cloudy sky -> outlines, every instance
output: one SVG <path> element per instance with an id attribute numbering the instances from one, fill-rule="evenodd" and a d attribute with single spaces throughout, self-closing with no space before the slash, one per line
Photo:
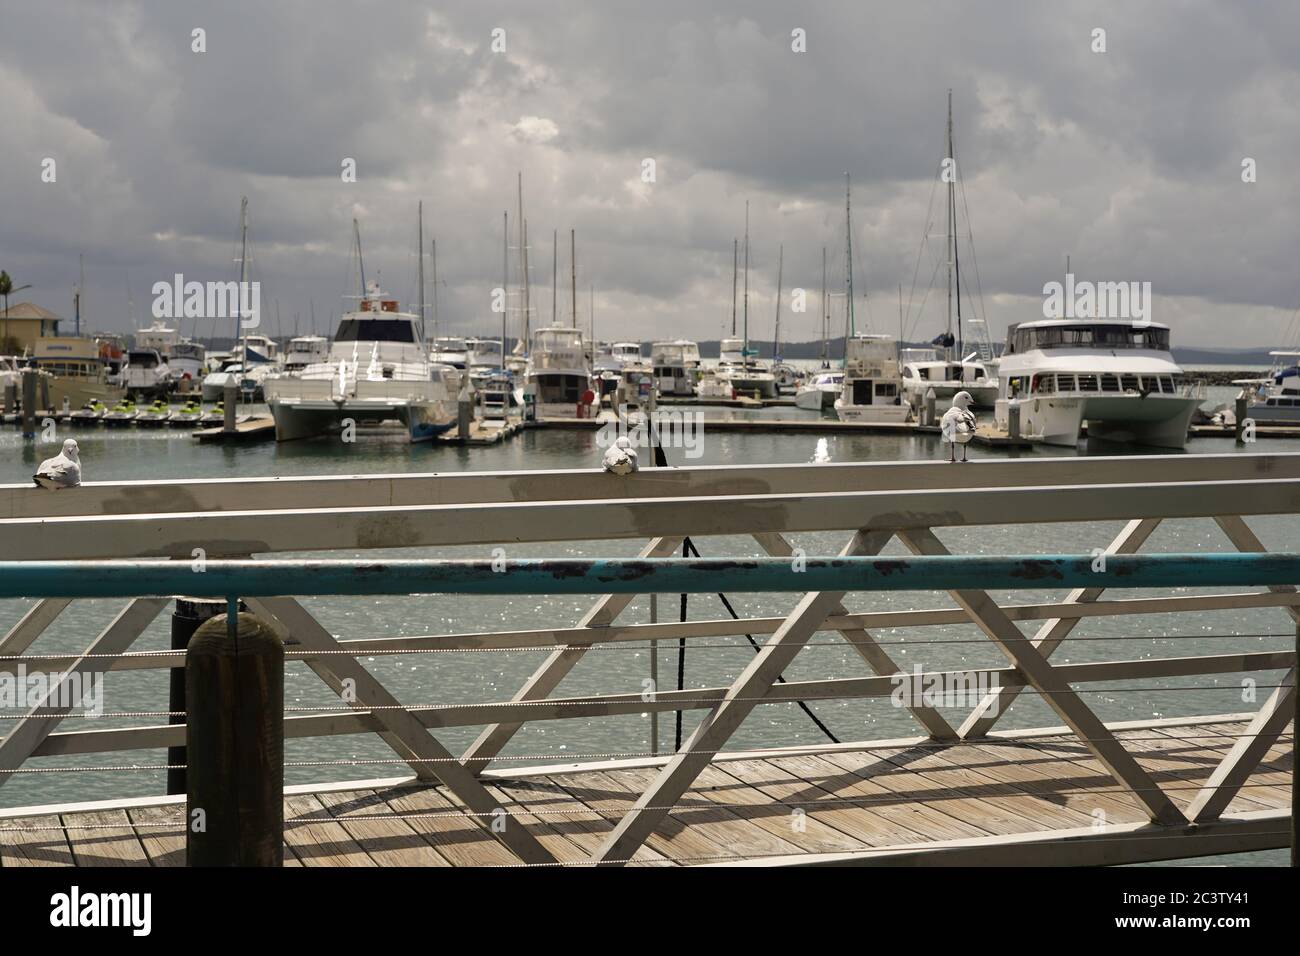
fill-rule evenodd
<path id="1" fill-rule="evenodd" d="M 784 340 L 817 337 L 822 246 L 828 247 L 832 287 L 844 288 L 844 172 L 852 174 L 858 324 L 896 333 L 902 284 L 908 338 L 931 338 L 942 326 L 941 292 L 928 292 L 943 238 L 922 249 L 923 236 L 946 231 L 943 206 L 929 207 L 944 143 L 946 89 L 953 88 L 957 158 L 975 251 L 962 243 L 962 269 L 994 332 L 1041 313 L 1043 283 L 1063 276 L 1067 254 L 1080 279 L 1151 281 L 1154 319 L 1173 325 L 1176 344 L 1238 346 L 1291 344 L 1299 295 L 1300 5 L 1286 2 L 1027 3 L 535 2 L 68 2 L 5 2 L 0 40 L 0 100 L 4 106 L 0 177 L 0 267 L 34 288 L 18 295 L 70 317 L 79 254 L 85 255 L 87 324 L 122 331 L 148 318 L 152 284 L 181 271 L 188 280 L 226 280 L 234 275 L 240 196 L 248 196 L 255 272 L 271 329 L 306 331 L 311 304 L 323 331 L 348 294 L 352 218 L 360 220 L 367 270 L 406 303 L 416 300 L 416 201 L 424 200 L 426 240 L 437 238 L 440 318 L 446 331 L 490 333 L 500 327 L 489 306 L 502 272 L 502 212 L 515 220 L 516 174 L 522 172 L 535 308 L 549 321 L 552 229 L 561 232 L 559 309 L 568 311 L 568 229 L 576 229 L 580 324 L 587 325 L 591 284 L 599 338 L 716 337 L 731 320 L 732 245 L 750 203 L 750 333 L 771 339 L 780 247 L 784 245 Z M 790 313 L 789 289 L 812 291 L 808 313 Z M 341 162 L 356 159 L 357 183 L 342 182 Z M 43 159 L 55 159 L 56 182 L 41 182 Z M 192 52 L 194 28 L 206 30 L 206 53 Z M 1257 182 L 1241 181 L 1245 158 L 1255 160 Z M 792 51 L 794 29 L 805 31 L 807 52 Z M 1093 52 L 1095 29 L 1105 29 L 1105 52 Z M 504 30 L 505 52 L 493 52 L 493 30 Z M 199 336 L 229 331 L 201 319 Z M 654 182 L 642 179 L 645 159 L 654 159 Z"/>

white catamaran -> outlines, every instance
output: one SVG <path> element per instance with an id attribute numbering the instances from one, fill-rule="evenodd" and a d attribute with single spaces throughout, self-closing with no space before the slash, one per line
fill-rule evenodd
<path id="1" fill-rule="evenodd" d="M 1086 421 L 1088 438 L 1127 442 L 1155 447 L 1184 448 L 1191 418 L 1200 401 L 1185 391 L 1182 371 L 1170 353 L 1170 328 L 1160 323 L 1089 319 L 1045 319 L 1011 325 L 1000 368 L 1002 387 L 996 410 L 997 424 L 1006 429 L 1009 409 L 1019 408 L 1021 434 L 1054 445 L 1074 446 L 1079 440 L 1082 422 Z"/>
<path id="2" fill-rule="evenodd" d="M 420 314 L 401 312 L 396 299 L 386 298 L 376 281 L 365 282 L 359 230 L 354 220 L 358 265 L 364 293 L 356 309 L 343 313 L 326 361 L 307 365 L 295 375 L 276 375 L 266 378 L 262 388 L 275 422 L 277 440 L 282 441 L 318 436 L 343 429 L 349 423 L 370 424 L 394 421 L 402 423 L 411 442 L 427 441 L 455 426 L 457 419 L 457 395 L 460 373 L 457 369 L 431 361 L 423 333 L 423 235 L 421 214 L 418 237 L 420 253 Z"/>
<path id="3" fill-rule="evenodd" d="M 453 368 L 430 362 L 417 315 L 398 311 L 398 300 L 385 298 L 377 283 L 371 280 L 357 310 L 343 313 L 326 361 L 308 365 L 295 375 L 272 375 L 262 384 L 275 424 L 278 442 L 317 436 L 341 430 L 349 419 L 360 425 L 394 420 L 403 424 L 411 442 L 429 440 L 456 425 L 455 384 L 460 374 Z"/>

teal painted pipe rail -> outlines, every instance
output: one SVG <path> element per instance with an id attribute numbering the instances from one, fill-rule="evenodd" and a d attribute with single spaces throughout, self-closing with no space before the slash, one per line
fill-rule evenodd
<path id="1" fill-rule="evenodd" d="M 401 560 L 380 562 L 341 560 L 209 560 L 201 571 L 187 561 L 0 562 L 0 598 L 28 597 L 104 598 L 185 594 L 198 597 L 235 597 L 455 593 L 488 595 L 541 594 L 784 592 L 823 590 L 888 591 L 975 589 L 1008 590 L 1088 587 L 1153 588 L 1300 584 L 1300 553 L 1254 554 L 1188 554 L 1108 555 L 1104 561 L 1091 555 L 889 557 L 808 557 L 798 564 L 783 558 L 637 559 Z"/>

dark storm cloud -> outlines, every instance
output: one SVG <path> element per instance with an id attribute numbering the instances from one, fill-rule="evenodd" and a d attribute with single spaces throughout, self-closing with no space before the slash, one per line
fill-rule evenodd
<path id="1" fill-rule="evenodd" d="M 854 175 L 855 278 L 876 326 L 896 330 L 898 284 L 927 283 L 935 260 L 916 261 L 943 141 L 945 90 L 953 88 L 957 142 L 988 320 L 995 331 L 1037 312 L 1043 282 L 1060 276 L 1067 253 L 1082 277 L 1153 281 L 1157 312 L 1186 344 L 1275 343 L 1300 296 L 1295 270 L 1297 188 L 1289 166 L 1300 145 L 1300 10 L 1289 4 L 790 3 L 304 3 L 47 3 L 10 6 L 0 38 L 0 92 L 7 109 L 0 166 L 0 263 L 42 304 L 68 315 L 78 252 L 86 255 L 91 316 L 99 326 L 127 329 L 126 278 L 142 320 L 151 283 L 179 271 L 198 278 L 226 278 L 232 269 L 240 195 L 248 195 L 263 301 L 278 301 L 286 325 L 313 300 L 320 325 L 345 292 L 352 217 L 360 219 L 368 263 L 405 302 L 414 298 L 415 201 L 425 199 L 426 236 L 437 236 L 441 314 L 458 332 L 496 328 L 486 303 L 501 274 L 501 211 L 515 212 L 515 171 L 523 170 L 535 306 L 549 319 L 552 228 L 560 230 L 562 280 L 568 280 L 567 229 L 577 228 L 580 316 L 585 323 L 588 284 L 595 283 L 601 336 L 715 335 L 731 315 L 731 245 L 751 201 L 751 319 L 770 335 L 778 244 L 785 244 L 784 286 L 820 287 L 821 246 L 829 245 L 833 288 L 843 282 L 843 172 Z M 813 337 L 816 305 L 807 316 L 786 316 L 788 336 Z M 932 335 L 942 318 L 913 306 L 911 332 Z M 58 183 L 40 183 L 40 160 L 58 159 Z M 339 182 L 342 158 L 357 159 L 359 183 Z M 1258 160 L 1259 183 L 1241 183 L 1242 158 Z M 206 29 L 208 53 L 190 52 L 192 28 Z M 1093 28 L 1107 29 L 1107 53 L 1090 51 Z M 792 29 L 806 30 L 808 53 L 791 52 Z M 506 54 L 489 50 L 495 27 L 506 29 Z M 656 160 L 657 182 L 639 181 L 644 158 Z"/>

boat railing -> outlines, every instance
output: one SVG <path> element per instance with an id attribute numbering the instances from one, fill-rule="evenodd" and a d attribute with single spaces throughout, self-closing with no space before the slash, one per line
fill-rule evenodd
<path id="1" fill-rule="evenodd" d="M 286 739 L 378 734 L 394 753 L 386 760 L 357 759 L 354 765 L 404 768 L 415 780 L 440 781 L 467 806 L 482 806 L 483 780 L 518 768 L 521 727 L 650 714 L 652 751 L 676 756 L 652 763 L 645 790 L 602 841 L 594 862 L 626 861 L 756 710 L 776 705 L 891 699 L 937 644 L 968 643 L 999 652 L 1005 663 L 934 669 L 941 680 L 975 680 L 976 698 L 956 713 L 929 700 L 903 700 L 922 740 L 969 743 L 990 735 L 1021 692 L 1046 705 L 1158 828 L 1206 824 L 1221 818 L 1294 717 L 1295 622 L 1300 621 L 1300 554 L 1270 554 L 1250 520 L 1300 511 L 1300 454 L 1243 454 L 969 462 L 644 469 L 623 478 L 596 470 L 96 483 L 57 493 L 16 485 L 0 486 L 0 597 L 35 600 L 0 639 L 0 673 L 160 671 L 184 666 L 184 652 L 132 649 L 175 593 L 242 603 L 284 638 L 287 659 L 301 661 L 341 697 L 337 704 L 285 713 Z M 1222 740 L 1222 762 L 1209 779 L 1176 803 L 1095 710 L 1106 691 L 1202 693 L 1204 704 L 1180 703 L 1181 713 L 1222 705 L 1225 687 L 1248 687 L 1263 701 L 1240 719 L 1247 729 Z M 184 715 L 160 705 L 116 715 L 131 725 L 89 726 L 49 703 L 7 720 L 0 748 L 0 784 L 24 773 L 159 772 L 148 760 L 91 757 L 185 745 Z M 519 602 L 521 619 L 487 631 L 375 634 L 363 616 L 323 614 L 313 596 L 402 599 L 420 595 L 593 595 L 594 602 L 571 627 L 536 620 L 536 600 Z M 472 700 L 439 684 L 437 663 L 420 702 L 400 702 L 372 662 L 397 656 L 483 653 L 544 657 L 511 697 Z M 591 671 L 603 650 L 637 648 L 651 657 L 676 644 L 719 665 L 721 648 L 746 654 L 723 682 L 665 689 L 655 672 L 631 690 L 625 669 Z M 786 595 L 781 613 L 745 614 L 649 620 L 629 609 L 649 594 L 724 594 Z M 82 651 L 33 652 L 34 645 L 77 601 L 128 601 Z M 802 649 L 827 642 L 844 646 L 863 669 L 813 679 L 787 673 Z M 1218 540 L 1197 553 L 1143 552 L 1163 526 L 1191 520 L 1214 529 Z M 1021 543 L 1027 526 L 1071 524 L 1074 553 L 1025 555 Z M 657 714 L 704 713 L 704 721 L 675 745 L 659 745 Z M 981 536 L 978 554 L 953 554 L 971 529 L 1005 526 L 1010 555 L 990 555 L 1000 542 Z M 579 662 L 592 653 L 584 689 L 600 676 L 615 683 L 605 691 L 555 695 Z M 517 828 L 498 834 L 489 812 L 468 814 L 524 860 L 538 859 Z M 1215 638 L 1209 653 L 1157 656 L 1151 641 L 1178 642 Z M 1242 633 L 1239 616 L 1273 609 L 1289 619 L 1263 633 Z M 1125 633 L 1086 639 L 1073 631 L 1094 618 L 1131 621 Z M 458 758 L 438 740 L 457 727 L 479 732 Z M 1165 616 L 1221 612 L 1230 622 L 1218 631 Z M 961 627 L 975 630 L 901 641 L 898 630 Z M 1105 639 L 1122 648 L 1117 657 L 1085 652 L 1081 641 Z M 428 558 L 428 549 L 450 549 L 468 559 Z M 335 635 L 338 620 L 361 621 L 355 633 Z M 949 596 L 941 607 L 919 597 L 927 591 Z M 1175 622 L 1143 635 L 1141 621 Z"/>

